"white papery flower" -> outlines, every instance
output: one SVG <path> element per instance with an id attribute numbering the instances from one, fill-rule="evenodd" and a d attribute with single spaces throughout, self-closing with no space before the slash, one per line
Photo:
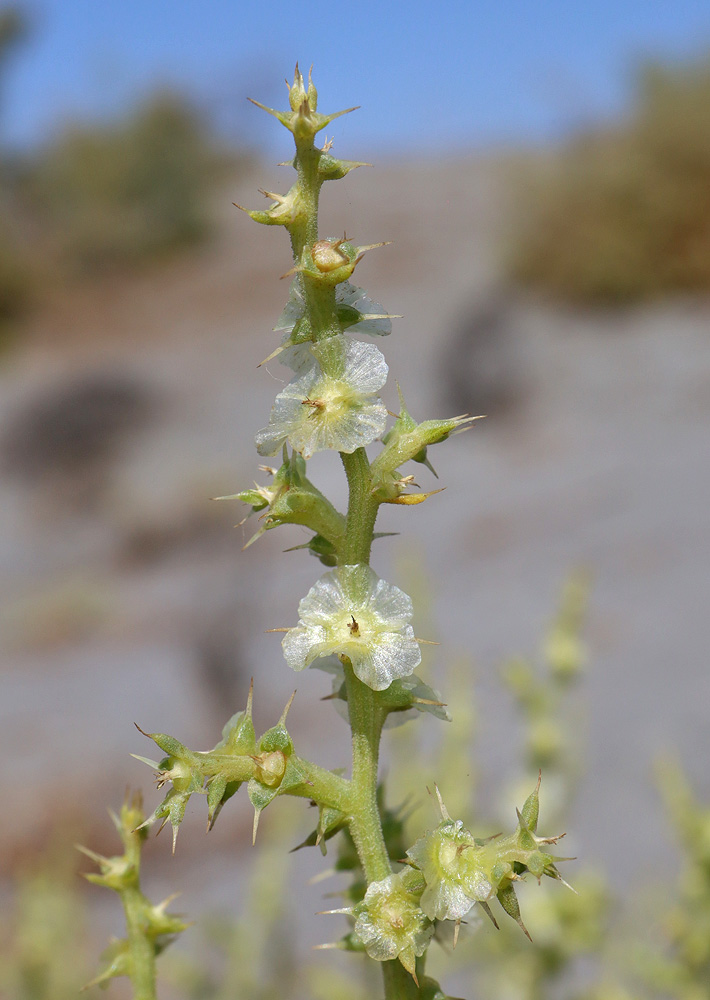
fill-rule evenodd
<path id="1" fill-rule="evenodd" d="M 348 657 L 358 678 L 374 690 L 383 690 L 389 687 L 393 680 L 410 676 L 421 661 L 421 651 L 410 624 L 413 611 L 411 599 L 400 589 L 378 578 L 368 565 L 340 566 L 321 577 L 299 604 L 299 624 L 288 631 L 282 642 L 286 662 L 295 670 L 302 670 L 318 658 L 335 653 Z"/>
<path id="2" fill-rule="evenodd" d="M 256 434 L 257 451 L 264 456 L 274 455 L 286 441 L 306 459 L 317 451 L 330 450 L 351 453 L 380 437 L 386 428 L 387 409 L 375 395 L 387 379 L 388 367 L 381 352 L 373 345 L 350 340 L 341 334 L 312 345 L 310 349 L 312 359 L 276 398 L 268 426 Z"/>

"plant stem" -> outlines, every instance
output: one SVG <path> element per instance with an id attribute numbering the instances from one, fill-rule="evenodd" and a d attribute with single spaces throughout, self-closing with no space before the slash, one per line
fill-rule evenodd
<path id="1" fill-rule="evenodd" d="M 349 492 L 349 502 L 346 522 L 345 535 L 340 562 L 347 565 L 353 565 L 359 563 L 369 565 L 370 553 L 373 538 L 374 526 L 380 504 L 372 495 L 372 482 L 369 462 L 364 448 L 359 448 L 353 454 L 340 453 L 348 480 Z"/>
<path id="2" fill-rule="evenodd" d="M 288 790 L 286 794 L 312 799 L 320 805 L 329 806 L 347 812 L 350 806 L 351 796 L 351 785 L 349 781 L 330 771 L 300 757 L 293 757 L 298 763 L 305 774 L 304 784 Z"/>
<path id="3" fill-rule="evenodd" d="M 350 829 L 367 882 L 381 881 L 389 876 L 392 870 L 383 835 L 377 800 L 379 745 L 385 717 L 376 692 L 355 677 L 351 664 L 344 662 L 352 740 L 352 769 Z M 368 564 L 379 504 L 372 494 L 372 481 L 366 451 L 361 448 L 351 454 L 340 453 L 349 484 L 349 501 L 344 543 L 341 552 L 341 564 Z M 416 1000 L 420 994 L 415 982 L 398 960 L 382 962 L 385 1000 Z"/>
<path id="4" fill-rule="evenodd" d="M 121 897 L 125 915 L 130 953 L 130 977 L 135 1000 L 156 1000 L 156 979 L 155 950 L 153 942 L 146 933 L 145 922 L 145 900 L 139 886 L 141 835 L 139 831 L 125 831 L 123 836 L 126 856 L 135 872 L 134 884 L 122 890 Z"/>
<path id="5" fill-rule="evenodd" d="M 411 975 L 406 971 L 398 960 L 383 962 L 383 974 L 385 990 L 385 1000 L 418 1000 L 420 995 L 419 990 Z"/>
<path id="6" fill-rule="evenodd" d="M 349 714 L 352 732 L 353 761 L 352 770 L 350 829 L 368 883 L 382 880 L 391 874 L 391 867 L 383 836 L 377 800 L 377 781 L 380 738 L 385 715 L 376 700 L 376 693 L 355 676 L 350 664 L 346 662 L 345 667 Z"/>
<path id="7" fill-rule="evenodd" d="M 388 877 L 392 871 L 384 839 L 377 801 L 379 747 L 385 713 L 379 703 L 377 693 L 359 680 L 347 659 L 344 663 L 352 737 L 352 778 L 349 789 L 349 826 L 367 882 L 379 881 Z M 379 503 L 373 495 L 370 466 L 364 447 L 351 454 L 341 453 L 349 488 L 349 501 L 344 535 L 338 549 L 338 560 L 341 565 L 369 564 L 370 554 Z M 297 137 L 295 163 L 301 202 L 306 210 L 306 218 L 289 227 L 295 264 L 299 265 L 304 248 L 318 239 L 318 201 L 321 182 L 318 175 L 318 164 L 321 154 L 311 141 L 300 141 Z M 312 337 L 315 342 L 342 332 L 336 309 L 335 288 L 313 281 L 304 273 L 300 277 Z M 415 1000 L 419 994 L 416 984 L 398 961 L 383 962 L 385 1000 Z"/>

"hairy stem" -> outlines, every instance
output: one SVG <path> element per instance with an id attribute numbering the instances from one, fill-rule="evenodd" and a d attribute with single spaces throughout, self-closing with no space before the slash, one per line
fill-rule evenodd
<path id="1" fill-rule="evenodd" d="M 135 1000 L 156 1000 L 156 969 L 154 944 L 145 932 L 145 901 L 139 886 L 141 832 L 131 831 L 124 835 L 126 856 L 135 872 L 135 884 L 122 890 L 121 897 L 125 914 L 130 954 L 130 977 Z"/>
<path id="2" fill-rule="evenodd" d="M 379 881 L 389 876 L 392 871 L 384 839 L 377 801 L 379 746 L 385 715 L 376 693 L 356 677 L 349 662 L 344 662 L 352 737 L 352 778 L 349 784 L 348 806 L 349 826 L 367 882 Z M 379 503 L 373 495 L 370 466 L 364 447 L 351 454 L 340 453 L 349 485 L 349 501 L 344 535 L 338 549 L 338 560 L 341 565 L 369 564 L 370 554 Z M 307 219 L 289 228 L 295 263 L 299 265 L 304 248 L 318 239 L 317 227 L 319 190 L 318 163 L 321 153 L 311 144 L 297 141 L 296 166 L 302 204 L 306 207 Z M 342 332 L 336 309 L 335 287 L 326 287 L 302 274 L 301 279 L 312 338 L 317 341 Z M 414 981 L 397 960 L 383 963 L 385 1000 L 413 1000 L 420 994 Z"/>
<path id="3" fill-rule="evenodd" d="M 392 873 L 383 836 L 376 796 L 380 737 L 385 716 L 376 699 L 376 693 L 355 676 L 350 664 L 346 663 L 345 668 L 349 713 L 352 732 L 353 757 L 350 820 L 349 826 L 368 883 L 382 880 Z"/>
<path id="4" fill-rule="evenodd" d="M 419 990 L 411 975 L 406 971 L 399 961 L 388 961 L 383 964 L 383 973 L 385 992 L 385 1000 L 418 1000 L 420 995 Z"/>
<path id="5" fill-rule="evenodd" d="M 360 448 L 351 454 L 341 453 L 341 458 L 347 475 L 349 490 L 349 500 L 344 541 L 342 549 L 340 563 L 348 565 L 353 565 L 358 563 L 369 564 L 370 554 L 374 531 L 374 526 L 380 503 L 372 496 L 372 482 L 369 462 L 364 448 Z"/>
<path id="6" fill-rule="evenodd" d="M 356 677 L 349 663 L 344 663 L 352 737 L 353 764 L 352 768 L 350 829 L 367 882 L 379 881 L 388 877 L 392 870 L 383 835 L 377 800 L 379 746 L 385 716 L 376 693 Z M 369 463 L 364 448 L 351 454 L 340 453 L 349 484 L 349 501 L 344 545 L 340 555 L 343 564 L 368 563 L 379 504 L 372 494 L 372 482 Z M 415 1000 L 420 994 L 415 982 L 398 960 L 383 963 L 385 1000 Z"/>

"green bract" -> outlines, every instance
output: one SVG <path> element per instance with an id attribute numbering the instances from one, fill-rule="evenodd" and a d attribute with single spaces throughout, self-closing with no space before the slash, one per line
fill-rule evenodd
<path id="1" fill-rule="evenodd" d="M 318 658 L 335 653 L 348 658 L 357 677 L 373 690 L 380 691 L 389 687 L 394 679 L 410 676 L 421 660 L 421 652 L 409 621 L 413 611 L 411 599 L 398 588 L 378 578 L 367 565 L 340 566 L 320 578 L 299 605 L 300 624 L 289 630 L 283 641 L 284 655 L 289 666 L 296 670 L 302 670 Z"/>
<path id="2" fill-rule="evenodd" d="M 319 451 L 335 450 L 350 454 L 380 437 L 386 426 L 387 410 L 375 394 L 386 382 L 388 367 L 381 352 L 374 346 L 339 336 L 311 346 L 312 361 L 276 398 L 268 426 L 256 434 L 257 449 L 261 455 L 274 455 L 286 441 L 306 458 Z"/>

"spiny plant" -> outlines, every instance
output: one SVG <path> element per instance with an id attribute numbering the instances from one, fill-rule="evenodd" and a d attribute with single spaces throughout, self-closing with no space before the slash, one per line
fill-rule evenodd
<path id="1" fill-rule="evenodd" d="M 176 896 L 170 896 L 159 904 L 152 904 L 143 893 L 140 886 L 141 847 L 147 833 L 141 795 L 127 795 L 119 814 L 109 813 L 123 844 L 124 854 L 111 857 L 102 856 L 84 847 L 77 848 L 94 861 L 99 868 L 99 872 L 85 874 L 88 881 L 112 890 L 119 895 L 124 909 L 127 931 L 126 939 L 114 939 L 103 953 L 103 969 L 84 989 L 97 985 L 104 986 L 113 978 L 123 976 L 130 978 L 135 1000 L 151 1000 L 156 994 L 156 958 L 187 925 L 179 916 L 167 913 L 167 907 Z"/>
<path id="2" fill-rule="evenodd" d="M 363 953 L 382 965 L 385 1000 L 446 1000 L 441 986 L 425 974 L 425 952 L 446 921 L 456 930 L 475 906 L 493 919 L 494 901 L 524 929 L 514 885 L 529 875 L 562 880 L 550 848 L 559 838 L 538 836 L 539 782 L 523 804 L 513 833 L 482 840 L 449 814 L 437 787 L 440 822 L 408 846 L 401 813 L 388 807 L 378 777 L 380 740 L 387 718 L 405 713 L 448 719 L 441 697 L 414 673 L 421 662 L 421 642 L 412 628 L 413 602 L 400 588 L 378 577 L 369 562 L 380 504 L 415 505 L 439 491 L 415 492 L 414 476 L 401 468 L 411 461 L 430 467 L 428 449 L 469 426 L 475 418 L 466 415 L 417 422 L 409 413 L 400 394 L 400 410 L 391 425 L 380 395 L 389 369 L 378 347 L 357 338 L 390 334 L 392 317 L 349 280 L 366 252 L 385 243 L 358 245 L 346 236 L 322 239 L 318 231 L 318 199 L 323 183 L 343 178 L 360 163 L 335 158 L 330 141 L 317 148 L 314 137 L 347 111 L 323 114 L 317 110 L 317 92 L 310 75 L 306 83 L 297 66 L 289 92 L 289 111 L 279 111 L 257 103 L 293 134 L 295 182 L 285 195 L 263 192 L 272 203 L 264 210 L 246 212 L 255 222 L 286 228 L 294 255 L 289 299 L 276 327 L 283 340 L 273 353 L 294 375 L 276 398 L 268 424 L 256 434 L 257 450 L 263 457 L 282 456 L 278 468 L 261 467 L 272 476 L 271 482 L 232 495 L 260 515 L 261 524 L 253 539 L 284 524 L 300 524 L 313 533 L 304 547 L 328 568 L 300 601 L 298 625 L 271 630 L 285 633 L 281 644 L 286 662 L 295 672 L 316 665 L 332 674 L 334 703 L 340 703 L 352 730 L 352 769 L 350 778 L 301 757 L 286 724 L 289 703 L 277 723 L 258 738 L 252 720 L 252 689 L 244 709 L 226 722 L 221 739 L 211 751 L 195 752 L 169 734 L 147 733 L 165 755 L 159 762 L 143 758 L 157 773 L 159 786 L 170 786 L 163 801 L 138 829 L 171 823 L 174 845 L 191 795 L 206 795 L 209 827 L 243 783 L 254 810 L 254 840 L 262 811 L 282 794 L 300 797 L 318 807 L 318 825 L 304 845 L 318 846 L 325 855 L 327 842 L 338 835 L 336 869 L 352 873 L 348 906 L 330 912 L 348 916 L 351 930 L 332 946 Z M 343 515 L 309 479 L 307 461 L 318 451 L 339 452 L 349 491 L 347 511 Z M 132 975 L 140 962 L 154 962 L 155 947 L 132 956 Z M 365 450 L 378 441 L 381 445 L 372 460 Z M 150 991 L 135 989 L 141 1000 L 152 1000 Z"/>

